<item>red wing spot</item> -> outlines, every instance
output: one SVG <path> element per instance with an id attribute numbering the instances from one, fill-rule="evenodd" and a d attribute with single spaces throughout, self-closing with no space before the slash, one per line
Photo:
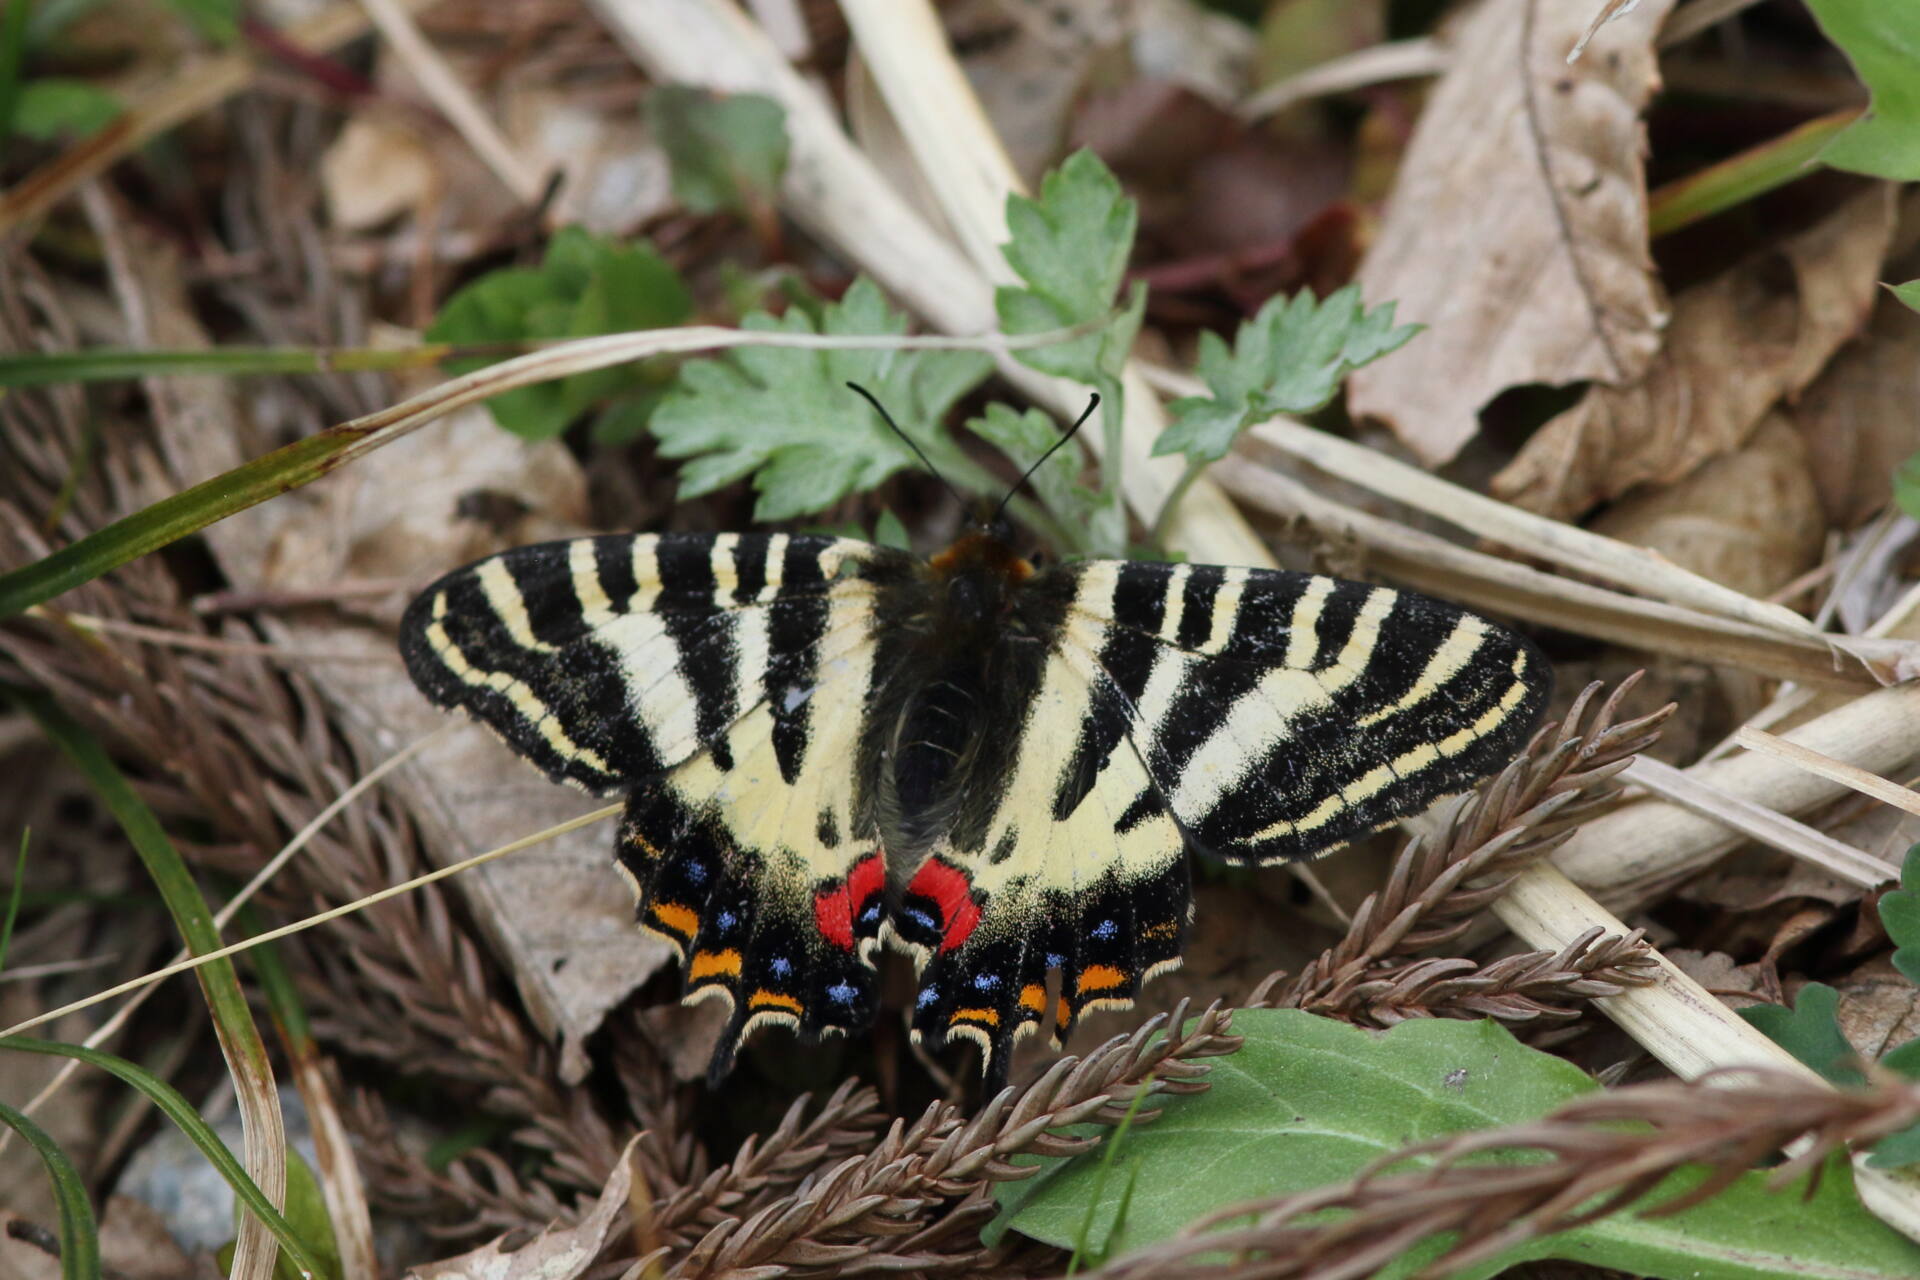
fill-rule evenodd
<path id="1" fill-rule="evenodd" d="M 817 925 L 821 933 L 832 945 L 843 950 L 851 950 L 853 946 L 852 923 L 852 908 L 848 886 L 843 882 L 833 889 L 817 893 L 814 906 Z"/>
<path id="2" fill-rule="evenodd" d="M 928 859 L 908 885 L 908 892 L 931 900 L 938 908 L 944 927 L 940 950 L 947 953 L 962 945 L 978 924 L 982 912 L 972 899 L 970 879 L 964 872 L 938 859 Z"/>
<path id="3" fill-rule="evenodd" d="M 880 855 L 871 855 L 857 863 L 846 879 L 831 888 L 817 892 L 814 905 L 817 925 L 822 935 L 835 947 L 844 950 L 853 949 L 855 916 L 881 888 L 884 880 L 884 869 Z"/>

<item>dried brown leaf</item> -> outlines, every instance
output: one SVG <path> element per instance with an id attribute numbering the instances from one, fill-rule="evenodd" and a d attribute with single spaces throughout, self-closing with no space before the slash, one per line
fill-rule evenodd
<path id="1" fill-rule="evenodd" d="M 1844 342 L 1858 332 L 1874 304 L 1878 277 L 1895 225 L 1894 188 L 1879 183 L 1851 198 L 1815 226 L 1678 297 L 1663 349 L 1637 382 L 1592 387 L 1578 404 L 1543 425 L 1491 484 L 1496 496 L 1538 512 L 1571 518 L 1642 483 L 1672 484 L 1712 457 L 1741 447 L 1770 408 L 1806 389 Z"/>
<path id="2" fill-rule="evenodd" d="M 1592 17 L 1590 5 L 1490 0 L 1471 13 L 1458 28 L 1453 60 L 1421 117 L 1378 237 L 1358 276 L 1367 299 L 1397 301 L 1399 318 L 1431 327 L 1403 352 L 1356 373 L 1349 385 L 1350 411 L 1383 419 L 1425 462 L 1445 462 L 1476 433 L 1478 409 L 1507 387 L 1532 383 L 1562 384 L 1589 378 L 1622 385 L 1640 376 L 1653 356 L 1667 308 L 1649 257 L 1640 111 L 1658 84 L 1651 44 L 1672 0 L 1651 0 L 1599 32 L 1578 63 L 1564 61 Z"/>
<path id="3" fill-rule="evenodd" d="M 1771 412 L 1742 447 L 1713 458 L 1671 485 L 1633 490 L 1589 526 L 1597 532 L 1657 551 L 1681 566 L 1757 598 L 1765 598 L 1818 563 L 1824 544 L 1827 520 L 1808 467 L 1807 448 L 1784 416 Z"/>
<path id="4" fill-rule="evenodd" d="M 1892 478 L 1899 465 L 1920 447 L 1920 417 L 1913 409 L 1920 401 L 1920 315 L 1883 290 L 1863 333 L 1843 348 L 1788 414 L 1806 442 L 1811 474 L 1831 524 L 1852 529 L 1883 508 L 1891 497 Z"/>

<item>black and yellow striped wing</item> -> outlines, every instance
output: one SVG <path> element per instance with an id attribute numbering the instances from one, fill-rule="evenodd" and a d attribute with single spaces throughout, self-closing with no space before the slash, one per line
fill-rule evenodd
<path id="1" fill-rule="evenodd" d="M 638 897 L 638 921 L 679 950 L 691 1000 L 718 998 L 730 1003 L 733 1018 L 714 1071 L 724 1072 L 738 1043 L 758 1025 L 786 1024 L 811 1034 L 865 1027 L 874 1011 L 870 946 L 880 931 L 878 841 L 854 835 L 852 759 L 872 676 L 874 594 L 862 568 L 903 556 L 862 542 L 812 536 L 668 534 L 585 538 L 514 549 L 451 573 L 418 596 L 402 621 L 402 652 L 413 680 L 439 705 L 466 709 L 552 777 L 600 794 L 628 793 L 616 851 Z"/>
<path id="2" fill-rule="evenodd" d="M 1033 595 L 1055 602 L 1058 630 L 1042 673 L 1024 698 L 1014 767 L 971 781 L 971 807 L 921 870 L 893 928 L 924 963 L 915 1032 L 938 1042 L 952 1035 L 975 1041 L 1001 1069 L 1014 1041 L 1043 1026 L 1060 1038 L 1084 1009 L 1127 1005 L 1152 974 L 1176 964 L 1190 909 L 1186 850 L 1247 864 L 1291 861 L 1320 855 L 1467 787 L 1512 759 L 1537 725 L 1551 685 L 1547 663 L 1528 642 L 1478 616 L 1423 596 L 1314 575 L 1211 566 L 1099 561 L 1065 565 L 1035 580 Z M 1061 983 L 1048 1008 L 1047 977 L 1056 969 Z"/>

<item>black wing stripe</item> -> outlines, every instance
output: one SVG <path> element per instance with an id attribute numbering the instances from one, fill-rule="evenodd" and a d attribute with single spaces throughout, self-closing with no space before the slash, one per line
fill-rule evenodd
<path id="1" fill-rule="evenodd" d="M 600 792 L 616 791 L 653 777 L 721 738 L 727 726 L 771 695 L 802 702 L 817 660 L 828 592 L 865 592 L 865 583 L 836 581 L 841 561 L 872 549 L 835 539 L 779 535 L 671 534 L 585 538 L 514 549 L 450 573 L 415 600 L 402 623 L 402 649 L 412 678 L 436 703 L 468 709 L 549 775 Z M 785 767 L 797 772 L 805 736 L 787 732 Z"/>

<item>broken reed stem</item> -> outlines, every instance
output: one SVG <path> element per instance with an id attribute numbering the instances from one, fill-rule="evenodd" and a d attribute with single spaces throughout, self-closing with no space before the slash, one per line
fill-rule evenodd
<path id="1" fill-rule="evenodd" d="M 1920 793 L 1857 766 L 1752 726 L 1743 726 L 1735 735 L 1735 743 L 1753 751 L 1766 754 L 1813 774 L 1841 784 L 1910 814 L 1920 815 Z"/>
<path id="2" fill-rule="evenodd" d="M 1597 681 L 1583 689 L 1560 724 L 1542 727 L 1524 752 L 1454 814 L 1440 836 L 1414 838 L 1400 851 L 1386 885 L 1363 901 L 1344 937 L 1289 981 L 1276 972 L 1258 985 L 1245 1003 L 1250 1007 L 1296 1007 L 1345 1020 L 1386 1024 L 1409 1017 L 1451 1012 L 1458 1016 L 1568 1016 L 1570 1011 L 1550 1003 L 1554 997 L 1584 998 L 1648 981 L 1649 960 L 1637 934 L 1603 939 L 1596 928 L 1560 950 L 1512 957 L 1483 968 L 1466 959 L 1429 959 L 1402 965 L 1401 959 L 1455 939 L 1525 870 L 1553 849 L 1594 802 L 1592 792 L 1625 768 L 1632 756 L 1654 741 L 1673 704 L 1626 723 L 1613 724 L 1621 702 L 1639 680 L 1638 672 L 1620 683 L 1581 730 L 1601 686 Z"/>
<path id="3" fill-rule="evenodd" d="M 1525 1242 L 1624 1210 L 1679 1170 L 1705 1165 L 1707 1176 L 1684 1192 L 1664 1198 L 1642 1213 L 1672 1214 L 1720 1193 L 1769 1153 L 1798 1143 L 1794 1156 L 1770 1175 L 1775 1190 L 1819 1169 L 1830 1154 L 1851 1144 L 1868 1144 L 1920 1120 L 1920 1085 L 1888 1079 L 1867 1090 L 1840 1091 L 1797 1075 L 1759 1068 L 1709 1074 L 1693 1081 L 1636 1085 L 1581 1097 L 1537 1121 L 1417 1144 L 1388 1154 L 1347 1184 L 1230 1206 L 1190 1224 L 1172 1240 L 1143 1248 L 1094 1274 L 1112 1280 L 1170 1277 L 1350 1280 L 1371 1274 L 1438 1233 L 1457 1233 L 1448 1252 L 1428 1265 L 1421 1276 L 1450 1275 Z M 1474 1162 L 1489 1152 L 1543 1155 L 1539 1162 Z M 1431 1162 L 1419 1171 L 1391 1173 L 1415 1158 Z M 1345 1211 L 1331 1222 L 1327 1210 Z"/>

